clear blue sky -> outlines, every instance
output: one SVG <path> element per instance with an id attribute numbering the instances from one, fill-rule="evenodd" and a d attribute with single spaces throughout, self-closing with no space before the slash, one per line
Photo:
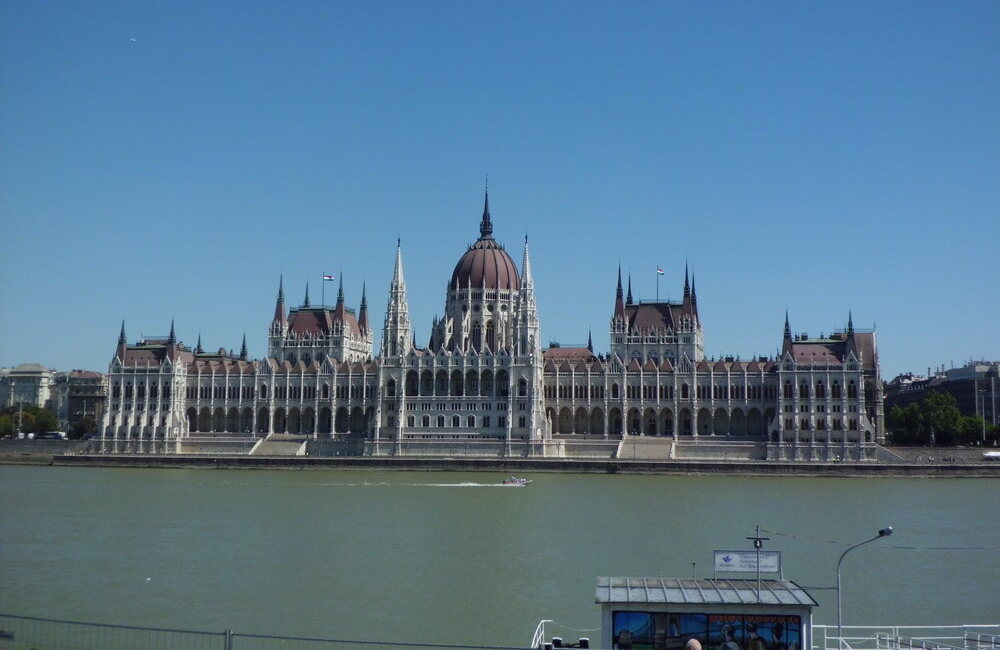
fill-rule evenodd
<path id="1" fill-rule="evenodd" d="M 544 339 L 583 343 L 591 327 L 599 350 L 606 350 L 617 264 L 631 271 L 637 296 L 654 298 L 656 265 L 666 268 L 660 296 L 679 297 L 686 258 L 695 272 L 708 355 L 774 353 L 788 307 L 794 330 L 816 334 L 844 326 L 850 308 L 859 328 L 877 324 L 884 375 L 979 357 L 1000 358 L 1000 131 L 1000 2 L 700 3 L 43 2 L 11 0 L 0 4 L 0 366 L 33 361 L 60 368 L 107 369 L 122 318 L 130 336 L 165 334 L 173 316 L 181 340 L 237 349 L 245 331 L 253 356 L 263 356 L 279 272 L 293 301 L 300 301 L 307 279 L 318 301 L 321 273 L 343 274 L 349 303 L 357 305 L 364 280 L 380 332 L 398 233 L 403 243 L 411 313 L 421 343 L 443 305 L 452 266 L 476 236 L 487 172 L 496 234 L 520 264 L 522 237 L 529 232 Z"/>

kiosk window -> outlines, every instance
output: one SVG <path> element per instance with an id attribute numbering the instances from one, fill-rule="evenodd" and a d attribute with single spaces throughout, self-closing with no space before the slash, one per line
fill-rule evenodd
<path id="1" fill-rule="evenodd" d="M 615 611 L 613 615 L 612 643 L 615 650 L 683 650 L 690 639 L 697 639 L 704 650 L 801 650 L 801 622 L 799 616 L 769 615 L 678 613 Z"/>

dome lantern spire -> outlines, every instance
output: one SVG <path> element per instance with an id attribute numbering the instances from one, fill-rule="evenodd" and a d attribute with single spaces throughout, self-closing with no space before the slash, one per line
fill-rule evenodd
<path id="1" fill-rule="evenodd" d="M 492 238 L 493 227 L 489 210 L 488 197 L 488 178 L 487 176 L 484 201 L 484 208 L 480 228 L 481 238 Z"/>

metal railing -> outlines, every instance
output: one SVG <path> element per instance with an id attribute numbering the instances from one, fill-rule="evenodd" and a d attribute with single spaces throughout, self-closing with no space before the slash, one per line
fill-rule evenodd
<path id="1" fill-rule="evenodd" d="M 280 648 L 314 648 L 318 650 L 331 650 L 352 647 L 361 647 L 371 650 L 396 650 L 407 648 L 454 650 L 528 650 L 520 647 L 489 645 L 474 645 L 302 637 L 238 633 L 231 630 L 215 632 L 96 623 L 37 617 L 0 614 L 0 648 L 22 650 L 131 650 L 137 648 L 156 650 L 170 650 L 181 648 L 188 650 L 270 650 Z"/>
<path id="2" fill-rule="evenodd" d="M 838 639 L 836 626 L 814 625 L 812 635 L 812 650 L 1000 650 L 1000 625 L 924 626 L 844 626 L 843 639 Z"/>

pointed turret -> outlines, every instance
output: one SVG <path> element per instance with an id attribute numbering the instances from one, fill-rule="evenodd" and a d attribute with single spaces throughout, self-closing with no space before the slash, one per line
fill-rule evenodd
<path id="1" fill-rule="evenodd" d="M 689 278 L 688 265 L 686 261 L 685 266 L 685 279 L 683 293 L 683 297 L 686 299 L 690 297 L 690 289 Z"/>
<path id="2" fill-rule="evenodd" d="M 382 356 L 401 356 L 407 353 L 411 342 L 411 330 L 401 250 L 401 242 L 397 238 L 397 248 L 392 282 L 390 288 L 382 341 Z M 338 304 L 342 300 L 338 297 Z"/>
<path id="3" fill-rule="evenodd" d="M 698 313 L 697 296 L 696 290 L 695 277 L 692 272 L 691 281 L 691 301 L 693 312 L 697 318 Z"/>
<path id="4" fill-rule="evenodd" d="M 283 289 L 283 273 L 279 278 L 279 287 L 277 295 L 275 310 L 274 314 L 273 323 L 285 323 L 286 319 L 285 314 L 285 307 L 284 305 L 285 301 Z"/>
<path id="5" fill-rule="evenodd" d="M 172 318 L 171 323 L 170 330 L 167 341 L 167 345 L 176 344 L 176 337 L 175 332 L 174 321 Z"/>
<path id="6" fill-rule="evenodd" d="M 248 356 L 248 352 L 246 340 L 246 335 L 244 332 L 243 336 L 242 343 L 240 351 L 240 360 L 247 360 Z"/>
<path id="7" fill-rule="evenodd" d="M 304 301 L 302 306 L 305 308 L 310 308 L 309 289 L 309 285 L 306 281 Z"/>
<path id="8" fill-rule="evenodd" d="M 587 347 L 590 352 L 593 353 L 592 331 L 593 330 L 588 330 L 588 340 Z"/>
<path id="9" fill-rule="evenodd" d="M 525 238 L 522 262 L 522 277 L 519 295 L 518 320 L 515 335 L 515 349 L 522 354 L 533 354 L 540 359 L 541 352 L 540 331 L 531 265 L 527 234 Z"/>
<path id="10" fill-rule="evenodd" d="M 493 228 L 489 211 L 488 196 L 488 183 L 485 190 L 484 207 L 480 228 L 481 238 L 492 238 Z"/>
<path id="11" fill-rule="evenodd" d="M 199 332 L 196 345 L 194 352 L 197 354 L 201 354 L 204 353 L 203 347 L 202 346 L 202 342 L 201 335 Z"/>
<path id="12" fill-rule="evenodd" d="M 793 341 L 788 314 L 788 310 L 786 309 L 783 337 L 782 348 L 782 355 L 790 351 Z"/>
<path id="13" fill-rule="evenodd" d="M 632 289 L 631 276 L 629 273 L 628 282 L 628 288 L 625 305 L 629 306 L 633 304 Z"/>
<path id="14" fill-rule="evenodd" d="M 859 354 L 853 323 L 852 311 L 850 309 L 847 329 L 846 352 L 848 355 L 852 354 L 857 358 L 859 358 Z"/>
<path id="15" fill-rule="evenodd" d="M 339 283 L 337 300 L 336 307 L 341 308 L 344 302 L 343 278 L 343 274 L 341 272 L 339 275 Z"/>
<path id="16" fill-rule="evenodd" d="M 359 327 L 362 333 L 363 334 L 367 334 L 369 330 L 368 311 L 366 295 L 366 283 L 363 283 L 363 289 L 358 319 Z"/>
<path id="17" fill-rule="evenodd" d="M 614 315 L 614 319 L 624 321 L 625 317 L 624 303 L 622 282 L 621 273 L 621 267 L 619 263 L 615 306 Z"/>
<path id="18" fill-rule="evenodd" d="M 120 360 L 124 361 L 127 345 L 127 340 L 125 330 L 124 321 L 123 319 L 121 327 L 116 351 L 116 355 Z"/>

